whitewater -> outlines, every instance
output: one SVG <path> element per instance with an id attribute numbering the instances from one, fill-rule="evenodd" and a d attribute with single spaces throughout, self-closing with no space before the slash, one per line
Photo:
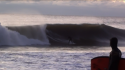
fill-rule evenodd
<path id="1" fill-rule="evenodd" d="M 40 52 L 36 51 L 38 52 L 23 52 L 25 51 L 21 52 L 0 52 L 0 69 L 3 70 L 11 70 L 9 69 L 14 70 L 91 70 L 90 66 L 91 62 L 90 63 L 91 59 L 91 58 L 101 55 L 105 55 L 105 56 L 109 54 L 106 52 L 89 52 L 86 50 L 88 52 L 77 52 L 79 51 L 75 52 L 74 51 L 68 52 L 71 50 L 67 51 L 65 51 L 59 50 L 62 52 L 53 52 L 55 51 L 48 52 L 44 51 Z"/>
<path id="2" fill-rule="evenodd" d="M 125 24 L 125 18 L 119 17 L 98 17 L 68 16 L 58 16 L 28 15 L 17 15 L 13 14 L 10 15 L 2 14 L 0 18 L 0 24 L 1 22 L 0 29 L 0 70 L 51 70 L 91 70 L 91 59 L 98 56 L 109 56 L 109 51 L 110 53 L 111 49 L 109 46 L 109 39 L 113 36 L 114 36 L 118 37 L 119 41 L 119 47 L 122 52 L 122 58 L 125 58 L 125 50 L 124 46 L 125 34 L 125 27 L 124 22 Z M 71 36 L 73 39 L 73 43 L 68 43 L 69 41 L 68 36 Z"/>
<path id="3" fill-rule="evenodd" d="M 15 46 L 17 47 L 2 49 L 0 49 L 1 50 L 0 55 L 1 55 L 0 58 L 0 70 L 11 70 L 9 69 L 14 70 L 91 70 L 91 59 L 98 56 L 109 56 L 109 51 L 110 53 L 111 48 L 105 48 L 107 47 L 99 48 L 85 48 L 87 49 L 83 48 L 36 48 L 32 47 L 24 48 L 27 46 L 23 47 L 21 47 Z M 121 47 L 120 48 L 122 51 L 122 58 L 125 58 L 125 48 Z"/>

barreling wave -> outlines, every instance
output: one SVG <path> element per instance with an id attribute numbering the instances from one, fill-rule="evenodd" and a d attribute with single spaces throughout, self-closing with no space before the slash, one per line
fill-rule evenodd
<path id="1" fill-rule="evenodd" d="M 48 24 L 43 26 L 43 25 L 25 26 L 17 26 L 13 27 L 15 26 L 8 27 L 10 26 L 6 27 L 0 26 L 0 40 L 0 45 L 49 45 L 53 46 L 51 45 L 57 46 L 55 45 L 62 46 L 68 46 L 72 45 L 79 46 L 109 46 L 109 42 L 110 38 L 115 37 L 117 37 L 119 39 L 119 43 L 120 45 L 124 45 L 125 44 L 121 43 L 125 41 L 125 30 L 116 28 L 109 26 L 108 26 L 104 24 Z M 71 42 L 68 40 L 72 40 Z"/>
<path id="2" fill-rule="evenodd" d="M 69 37 L 73 39 L 72 40 L 73 44 L 71 45 L 76 45 L 91 46 L 109 46 L 109 42 L 110 38 L 115 37 L 117 37 L 118 38 L 120 42 L 119 43 L 120 45 L 124 45 L 121 43 L 124 42 L 125 38 L 125 30 L 119 29 L 109 26 L 102 24 L 48 24 L 46 29 L 48 30 L 46 32 L 50 42 L 53 45 L 55 45 L 59 44 L 64 45 L 69 44 L 69 39 L 70 41 Z"/>

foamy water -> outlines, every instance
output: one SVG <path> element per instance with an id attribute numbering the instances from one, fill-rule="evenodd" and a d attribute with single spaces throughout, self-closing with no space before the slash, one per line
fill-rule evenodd
<path id="1" fill-rule="evenodd" d="M 45 32 L 44 30 L 46 29 L 41 29 L 41 33 L 44 34 L 41 36 L 45 37 L 43 39 L 43 41 L 41 41 L 37 39 L 30 39 L 23 35 L 22 35 L 19 33 L 15 31 L 10 30 L 5 27 L 0 25 L 0 32 L 1 32 L 0 36 L 1 42 L 0 40 L 0 45 L 14 45 L 12 46 L 17 45 L 49 45 L 49 43 L 46 37 Z M 42 27 L 41 26 L 41 28 L 42 28 Z M 43 28 L 44 28 L 44 27 L 43 26 Z"/>
<path id="2" fill-rule="evenodd" d="M 2 49 L 4 50 L 0 52 L 0 70 L 10 70 L 8 69 L 15 70 L 91 70 L 91 59 L 98 56 L 109 56 L 109 52 L 111 51 L 111 48 L 104 48 L 106 47 L 93 49 L 89 48 L 78 48 L 80 49 L 76 48 L 40 48 L 30 47 L 28 51 L 28 48 L 24 48 L 20 47 L 20 50 L 18 46 L 18 48 L 14 48 Z M 122 51 L 122 55 L 123 53 L 122 57 L 124 58 L 125 57 L 124 53 L 125 55 L 125 48 L 121 47 L 120 48 Z"/>

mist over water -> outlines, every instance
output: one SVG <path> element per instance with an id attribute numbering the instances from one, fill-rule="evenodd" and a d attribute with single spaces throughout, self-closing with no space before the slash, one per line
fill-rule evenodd
<path id="1" fill-rule="evenodd" d="M 48 24 L 81 24 L 85 23 L 92 24 L 104 24 L 119 28 L 124 29 L 124 25 L 123 25 L 125 21 L 125 18 L 121 17 L 93 17 L 89 16 L 91 17 L 85 16 L 55 16 L 41 15 L 42 14 L 36 15 L 27 15 L 19 14 L 21 15 L 17 14 L 0 14 L 1 17 L 0 18 L 1 25 L 6 26 L 19 26 L 34 25 L 39 25 L 43 24 L 41 25 Z"/>

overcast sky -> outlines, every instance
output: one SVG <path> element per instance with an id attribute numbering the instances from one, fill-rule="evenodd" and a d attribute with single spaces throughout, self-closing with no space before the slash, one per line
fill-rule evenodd
<path id="1" fill-rule="evenodd" d="M 36 0 L 38 1 L 0 1 L 0 14 L 34 14 L 51 15 L 64 15 L 81 16 L 108 16 L 121 17 L 125 17 L 125 4 L 124 2 L 104 1 L 40 1 Z"/>

